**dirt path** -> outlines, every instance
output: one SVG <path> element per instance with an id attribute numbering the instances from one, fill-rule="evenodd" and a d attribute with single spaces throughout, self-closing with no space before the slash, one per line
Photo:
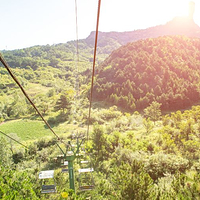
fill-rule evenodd
<path id="1" fill-rule="evenodd" d="M 2 122 L 1 121 L 0 126 L 5 123 L 6 122 Z"/>

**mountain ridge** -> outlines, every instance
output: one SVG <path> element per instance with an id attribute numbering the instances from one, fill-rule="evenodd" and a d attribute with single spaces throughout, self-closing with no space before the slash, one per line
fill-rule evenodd
<path id="1" fill-rule="evenodd" d="M 110 32 L 103 32 L 99 31 L 98 36 L 98 40 L 100 41 L 105 38 L 108 37 L 113 39 L 117 41 L 120 45 L 124 45 L 128 43 L 129 42 L 131 42 L 143 39 L 161 37 L 159 36 L 174 35 L 183 35 L 191 37 L 196 37 L 200 38 L 200 28 L 194 21 L 194 20 L 189 17 L 173 17 L 175 18 L 163 25 L 160 25 L 152 27 L 145 29 L 141 29 L 132 31 L 118 32 L 114 31 Z M 85 40 L 88 45 L 92 41 L 94 41 L 95 33 L 95 31 L 92 31 L 88 37 Z"/>

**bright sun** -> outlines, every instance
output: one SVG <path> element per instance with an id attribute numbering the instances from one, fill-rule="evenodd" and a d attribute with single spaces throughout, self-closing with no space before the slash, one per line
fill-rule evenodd
<path id="1" fill-rule="evenodd" d="M 182 16 L 183 17 L 189 16 L 189 7 L 191 0 L 150 0 L 152 1 L 147 0 L 143 0 L 137 1 L 137 5 L 135 1 L 127 0 L 123 0 L 127 2 L 127 7 L 123 9 L 127 12 L 123 12 L 123 16 L 127 15 L 127 21 L 129 25 L 129 26 L 126 27 L 130 27 L 130 20 L 128 19 L 132 19 L 131 24 L 132 26 L 132 24 L 136 27 L 144 28 L 149 27 L 156 25 L 164 24 L 167 22 L 171 21 L 173 18 Z M 116 25 L 120 23 L 120 18 L 117 22 L 116 20 Z M 120 9 L 119 3 L 118 6 L 118 13 Z M 125 22 L 124 24 L 120 25 L 121 26 L 125 26 Z M 121 0 L 117 0 L 121 2 L 123 1 Z M 193 16 L 192 13 L 190 16 L 194 17 Z"/>
<path id="2" fill-rule="evenodd" d="M 173 8 L 172 8 L 174 12 L 175 15 L 178 16 L 188 16 L 189 8 L 189 1 L 178 0 L 174 0 L 173 3 Z"/>
<path id="3" fill-rule="evenodd" d="M 190 0 L 174 0 L 173 2 L 174 6 L 173 7 L 173 11 L 176 16 L 188 16 L 193 18 L 193 17 L 195 10 L 195 2 Z"/>

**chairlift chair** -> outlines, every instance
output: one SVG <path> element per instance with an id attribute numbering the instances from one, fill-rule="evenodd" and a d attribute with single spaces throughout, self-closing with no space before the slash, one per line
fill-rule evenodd
<path id="1" fill-rule="evenodd" d="M 62 173 L 68 173 L 69 170 L 65 168 L 63 168 L 62 171 Z"/>
<path id="2" fill-rule="evenodd" d="M 56 162 L 60 165 L 61 163 L 61 166 L 64 162 L 64 155 L 62 154 L 63 155 L 58 155 L 56 159 Z"/>
<path id="3" fill-rule="evenodd" d="M 63 166 L 62 171 L 64 173 L 68 173 L 68 168 L 65 167 L 68 167 L 68 161 L 64 161 L 63 165 L 61 166 Z"/>
<path id="4" fill-rule="evenodd" d="M 54 179 L 54 170 L 48 170 L 46 171 L 41 171 L 39 174 L 39 179 L 42 179 L 43 181 L 42 190 L 41 188 L 41 193 L 45 194 L 46 193 L 56 193 L 56 187 Z M 46 179 L 50 180 L 48 182 L 48 184 L 44 184 Z M 52 183 L 54 184 L 49 184 Z"/>
<path id="5" fill-rule="evenodd" d="M 81 169 L 84 168 L 90 168 L 90 164 L 88 160 L 80 160 L 79 163 Z"/>
<path id="6" fill-rule="evenodd" d="M 84 164 L 88 164 L 90 162 L 86 160 L 83 160 L 79 163 Z"/>
<path id="7" fill-rule="evenodd" d="M 94 171 L 93 168 L 85 168 L 77 170 L 79 171 L 79 190 L 82 191 L 92 190 L 94 187 L 94 181 L 92 173 Z"/>

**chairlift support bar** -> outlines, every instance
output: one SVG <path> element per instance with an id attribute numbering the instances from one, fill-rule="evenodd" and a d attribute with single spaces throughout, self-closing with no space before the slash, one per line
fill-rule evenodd
<path id="1" fill-rule="evenodd" d="M 73 150 L 70 141 L 68 142 L 67 151 L 71 153 L 68 155 L 64 154 L 64 164 L 66 164 L 68 163 L 69 181 L 70 181 L 70 189 L 74 190 L 75 192 L 75 187 L 74 174 L 73 163 L 76 158 L 80 157 L 79 150 L 81 145 L 83 141 L 83 140 L 79 143 L 78 137 L 77 140 L 76 150 Z M 72 149 L 69 149 L 70 148 Z"/>

